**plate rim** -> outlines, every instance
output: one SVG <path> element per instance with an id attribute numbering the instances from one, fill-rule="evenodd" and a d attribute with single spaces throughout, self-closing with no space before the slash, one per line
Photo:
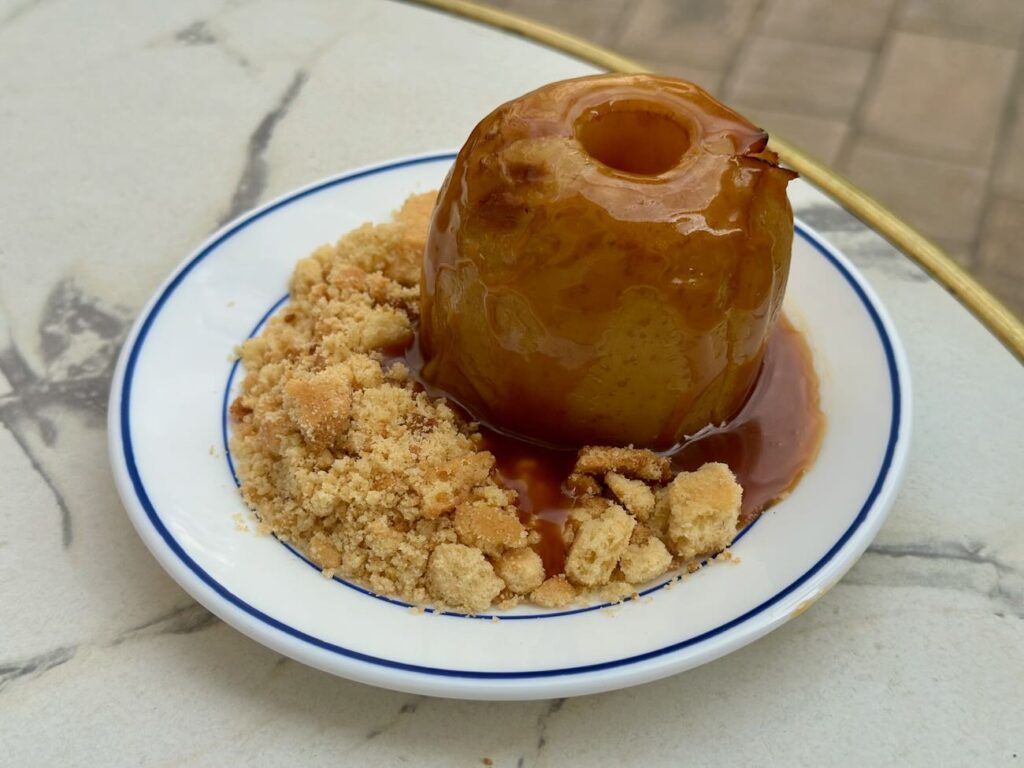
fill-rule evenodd
<path id="1" fill-rule="evenodd" d="M 229 591 L 192 559 L 166 527 L 148 496 L 135 464 L 130 425 L 132 374 L 150 327 L 165 302 L 191 270 L 237 232 L 275 210 L 317 192 L 371 175 L 422 164 L 453 160 L 454 151 L 419 154 L 376 163 L 332 175 L 283 194 L 225 224 L 185 258 L 157 288 L 136 319 L 118 357 L 108 402 L 108 448 L 116 486 L 126 511 L 144 543 L 164 569 L 185 591 L 224 621 L 264 645 L 325 671 L 389 688 L 432 694 L 509 698 L 589 693 L 659 678 L 715 659 L 755 640 L 782 624 L 830 589 L 860 557 L 886 519 L 905 470 L 912 426 L 912 395 L 909 367 L 903 346 L 883 304 L 862 275 L 841 252 L 809 226 L 795 219 L 795 232 L 840 272 L 868 314 L 884 351 L 892 403 L 887 446 L 876 480 L 857 515 L 836 542 L 802 575 L 753 608 L 712 629 L 671 644 L 625 658 L 560 669 L 497 671 L 445 669 L 380 658 L 334 644 L 285 624 Z M 801 601 L 801 608 L 749 624 L 822 573 L 825 580 Z M 672 656 L 736 629 L 743 629 L 694 658 Z M 656 666 L 648 670 L 642 665 L 654 662 Z"/>

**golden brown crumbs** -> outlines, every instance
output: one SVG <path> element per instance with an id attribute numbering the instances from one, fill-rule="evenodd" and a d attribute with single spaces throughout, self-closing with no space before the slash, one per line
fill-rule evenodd
<path id="1" fill-rule="evenodd" d="M 601 485 L 596 479 L 589 475 L 579 474 L 574 472 L 566 479 L 565 484 L 566 487 L 574 497 L 579 497 L 597 495 L 601 494 Z"/>
<path id="2" fill-rule="evenodd" d="M 496 507 L 484 501 L 474 501 L 461 504 L 454 513 L 454 526 L 459 539 L 469 546 L 477 547 L 485 554 L 496 557 L 505 550 L 525 547 L 527 542 L 527 531 L 518 518 L 517 514 L 506 507 Z"/>
<path id="3" fill-rule="evenodd" d="M 636 591 L 633 585 L 623 581 L 612 581 L 597 589 L 596 593 L 602 601 L 612 603 L 621 603 L 635 595 Z"/>
<path id="4" fill-rule="evenodd" d="M 634 584 L 641 584 L 658 577 L 668 571 L 672 563 L 672 555 L 661 540 L 650 536 L 642 544 L 631 543 L 627 546 L 620 559 L 619 565 L 623 578 L 628 582 Z"/>
<path id="5" fill-rule="evenodd" d="M 527 595 L 540 586 L 545 578 L 543 563 L 539 555 L 532 549 L 527 546 L 505 552 L 494 560 L 495 573 L 504 581 L 508 590 L 517 595 Z"/>
<path id="6" fill-rule="evenodd" d="M 636 520 L 617 505 L 611 505 L 602 515 L 582 522 L 576 534 L 565 563 L 565 573 L 570 582 L 579 586 L 594 587 L 607 584 L 619 560 L 627 548 Z"/>
<path id="7" fill-rule="evenodd" d="M 239 397 L 229 406 L 234 425 L 232 445 L 244 498 L 260 519 L 256 529 L 298 546 L 328 575 L 354 580 L 376 593 L 472 613 L 513 607 L 526 598 L 544 608 L 562 608 L 596 590 L 622 598 L 636 594 L 635 586 L 725 547 L 734 535 L 741 491 L 725 465 L 710 465 L 672 480 L 668 460 L 644 449 L 589 446 L 581 450 L 568 484 L 576 500 L 562 533 L 567 547 L 565 572 L 546 579 L 536 531 L 528 531 L 518 518 L 515 492 L 502 487 L 496 478 L 494 456 L 481 448 L 477 425 L 463 420 L 444 402 L 418 392 L 404 363 L 383 364 L 385 350 L 399 350 L 411 343 L 418 318 L 419 271 L 434 195 L 412 196 L 389 224 L 365 225 L 297 263 L 290 283 L 290 303 L 237 352 L 246 370 Z"/>
<path id="8" fill-rule="evenodd" d="M 579 474 L 603 476 L 611 472 L 615 472 L 625 476 L 653 482 L 666 482 L 672 477 L 671 466 L 668 459 L 646 449 L 627 448 L 600 446 L 586 446 L 580 450 L 574 471 Z"/>
<path id="9" fill-rule="evenodd" d="M 503 592 L 499 597 L 494 604 L 494 608 L 498 610 L 510 610 L 518 605 L 523 601 L 523 596 L 512 594 L 506 597 Z"/>
<path id="10" fill-rule="evenodd" d="M 577 590 L 566 579 L 564 573 L 548 578 L 536 589 L 530 595 L 531 600 L 541 607 L 553 609 L 562 608 L 573 602 L 577 596 Z"/>
<path id="11" fill-rule="evenodd" d="M 730 564 L 739 564 L 742 560 L 729 549 L 725 549 L 714 556 L 713 560 L 716 562 L 726 562 Z"/>
<path id="12" fill-rule="evenodd" d="M 742 489 L 727 466 L 720 463 L 707 463 L 696 471 L 679 473 L 662 494 L 655 515 L 659 527 L 664 533 L 665 543 L 673 554 L 685 560 L 709 556 L 727 547 L 735 536 L 742 498 Z"/>
<path id="13" fill-rule="evenodd" d="M 632 480 L 616 472 L 609 472 L 605 477 L 605 484 L 612 493 L 628 511 L 641 521 L 647 520 L 655 508 L 655 495 L 647 484 L 639 480 Z"/>
<path id="14" fill-rule="evenodd" d="M 443 604 L 477 614 L 487 609 L 505 586 L 501 579 L 497 577 L 492 566 L 479 549 L 455 543 L 445 543 L 436 547 L 430 555 L 427 570 L 428 589 Z"/>

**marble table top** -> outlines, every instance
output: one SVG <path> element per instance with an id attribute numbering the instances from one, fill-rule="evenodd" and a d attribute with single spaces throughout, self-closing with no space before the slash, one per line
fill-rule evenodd
<path id="1" fill-rule="evenodd" d="M 413 697 L 350 683 L 289 661 L 229 629 L 186 596 L 156 564 L 133 531 L 116 496 L 106 457 L 105 403 L 113 361 L 132 318 L 163 277 L 217 226 L 270 197 L 347 167 L 459 144 L 479 117 L 498 103 L 546 81 L 596 71 L 589 65 L 517 37 L 416 6 L 381 0 L 132 4 L 78 0 L 0 1 L 0 604 L 0 763 L 11 765 L 481 765 L 682 764 L 694 755 L 732 765 L 1001 765 L 1024 759 L 1024 371 L 976 320 L 907 259 L 834 203 L 805 185 L 793 196 L 796 213 L 853 258 L 886 303 L 907 347 L 915 388 L 914 439 L 905 486 L 877 541 L 841 583 L 803 615 L 755 644 L 689 673 L 630 690 L 568 700 L 492 704 Z"/>

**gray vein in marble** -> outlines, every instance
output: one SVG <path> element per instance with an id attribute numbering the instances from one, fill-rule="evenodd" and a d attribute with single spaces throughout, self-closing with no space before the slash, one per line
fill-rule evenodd
<path id="1" fill-rule="evenodd" d="M 75 654 L 77 650 L 73 647 L 60 647 L 39 655 L 14 661 L 0 663 L 0 692 L 12 682 L 21 678 L 40 675 L 69 661 Z"/>
<path id="2" fill-rule="evenodd" d="M 33 470 L 50 490 L 57 505 L 60 517 L 62 547 L 66 549 L 72 544 L 72 521 L 70 509 L 62 493 L 56 484 L 36 457 L 31 447 L 18 430 L 12 427 L 8 420 L 8 414 L 6 409 L 0 405 L 0 422 L 12 436 L 18 446 L 29 462 Z"/>
<path id="3" fill-rule="evenodd" d="M 16 6 L 0 19 L 0 29 L 14 22 L 36 7 L 42 4 L 43 0 L 27 0 L 29 1 Z"/>
<path id="4" fill-rule="evenodd" d="M 253 207 L 258 201 L 266 186 L 268 168 L 264 156 L 277 126 L 286 116 L 291 106 L 299 95 L 308 78 L 307 71 L 299 68 L 274 108 L 263 117 L 249 138 L 246 161 L 226 213 L 222 216 L 219 223 L 224 224 Z"/>
<path id="5" fill-rule="evenodd" d="M 566 698 L 561 698 L 550 701 L 542 713 L 538 716 L 537 723 L 537 740 L 534 757 L 538 761 L 547 743 L 547 731 L 550 719 L 562 709 L 566 702 Z M 520 768 L 524 765 L 525 759 L 521 755 L 516 765 Z"/>
<path id="6" fill-rule="evenodd" d="M 980 542 L 938 542 L 934 543 L 914 543 L 897 545 L 887 544 L 872 544 L 867 551 L 872 554 L 898 558 L 909 557 L 931 559 L 947 559 L 960 560 L 971 563 L 991 565 L 1002 571 L 1014 571 L 1011 566 L 983 552 L 985 545 Z"/>
<path id="7" fill-rule="evenodd" d="M 220 623 L 218 618 L 197 603 L 190 603 L 143 623 L 124 632 L 113 640 L 112 645 L 119 645 L 123 643 L 145 637 L 168 634 L 179 635 L 196 633 Z"/>
<path id="8" fill-rule="evenodd" d="M 1018 568 L 985 552 L 982 543 L 934 542 L 897 545 L 875 544 L 867 549 L 865 565 L 854 569 L 844 579 L 844 583 L 852 585 L 936 588 L 972 592 L 996 602 L 1001 608 L 992 612 L 1003 618 L 1007 613 L 1024 619 L 1024 576 Z M 887 562 L 908 561 L 907 565 L 899 567 L 892 565 L 870 566 L 871 560 Z"/>
<path id="9" fill-rule="evenodd" d="M 217 38 L 209 29 L 205 20 L 199 20 L 174 33 L 175 40 L 190 45 L 211 45 L 217 43 Z"/>
<path id="10" fill-rule="evenodd" d="M 0 691 L 13 681 L 27 677 L 37 677 L 71 660 L 82 647 L 114 647 L 127 642 L 147 639 L 158 636 L 192 634 L 220 624 L 217 618 L 197 603 L 190 603 L 123 632 L 106 643 L 84 643 L 80 645 L 59 647 L 29 658 L 0 661 Z"/>
<path id="11" fill-rule="evenodd" d="M 356 746 L 359 747 L 368 742 L 373 740 L 389 731 L 393 728 L 402 720 L 404 716 L 414 714 L 417 710 L 424 697 L 422 696 L 417 696 L 405 702 L 400 708 L 386 723 L 376 726 L 369 731 L 361 744 Z"/>
<path id="12" fill-rule="evenodd" d="M 53 493 L 60 515 L 62 545 L 66 548 L 72 544 L 72 522 L 70 508 L 56 480 L 47 470 L 39 453 L 33 446 L 31 436 L 34 431 L 45 446 L 53 446 L 58 436 L 56 424 L 43 413 L 51 408 L 67 408 L 87 414 L 94 425 L 103 428 L 108 393 L 116 357 L 128 325 L 127 312 L 118 308 L 105 307 L 98 299 L 85 295 L 71 280 L 65 279 L 58 283 L 48 297 L 38 330 L 44 367 L 43 374 L 35 372 L 12 340 L 0 352 L 0 371 L 11 388 L 10 392 L 0 397 L 0 424 L 9 431 L 36 473 Z"/>
<path id="13" fill-rule="evenodd" d="M 209 20 L 200 19 L 175 32 L 173 38 L 174 42 L 189 46 L 214 46 L 239 65 L 243 69 L 249 69 L 250 61 L 242 54 L 230 45 L 218 34 Z M 154 45 L 160 45 L 159 41 Z"/>

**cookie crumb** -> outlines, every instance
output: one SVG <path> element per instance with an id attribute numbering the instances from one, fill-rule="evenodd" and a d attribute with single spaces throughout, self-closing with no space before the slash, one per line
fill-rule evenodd
<path id="1" fill-rule="evenodd" d="M 605 477 L 605 484 L 625 508 L 639 520 L 646 521 L 655 508 L 655 497 L 653 492 L 647 484 L 639 480 L 632 480 L 617 472 L 609 472 Z"/>
<path id="2" fill-rule="evenodd" d="M 574 471 L 579 474 L 604 476 L 612 472 L 628 477 L 655 482 L 667 482 L 671 477 L 671 466 L 668 459 L 649 450 L 629 447 L 586 446 L 579 451 Z"/>
<path id="3" fill-rule="evenodd" d="M 431 595 L 444 605 L 473 614 L 486 610 L 504 587 L 504 583 L 495 574 L 492 566 L 484 557 L 480 550 L 460 544 L 440 544 L 430 555 L 427 571 L 427 584 Z"/>
<path id="4" fill-rule="evenodd" d="M 566 579 L 564 573 L 548 578 L 536 589 L 530 595 L 533 602 L 542 607 L 552 609 L 564 608 L 575 600 L 577 596 L 577 591 Z"/>
<path id="5" fill-rule="evenodd" d="M 565 571 L 567 578 L 576 585 L 593 587 L 607 584 L 617 563 L 627 548 L 636 520 L 617 505 L 610 505 L 600 517 L 589 519 L 581 524 L 566 558 Z"/>
<path id="6" fill-rule="evenodd" d="M 545 573 L 541 557 L 532 549 L 528 547 L 522 547 L 508 551 L 496 558 L 493 563 L 496 574 L 502 579 L 509 590 L 518 595 L 527 595 L 539 587 L 545 581 Z"/>
<path id="7" fill-rule="evenodd" d="M 722 463 L 707 463 L 694 472 L 681 472 L 667 487 L 659 503 L 659 514 L 664 520 L 666 545 L 673 554 L 685 561 L 712 555 L 726 548 L 735 538 L 742 497 L 742 490 L 730 469 Z"/>
<path id="8" fill-rule="evenodd" d="M 400 598 L 424 613 L 423 604 L 438 605 L 437 616 L 447 610 L 479 614 L 494 606 L 505 611 L 528 599 L 540 607 L 556 609 L 593 598 L 593 590 L 620 601 L 637 594 L 636 586 L 664 574 L 670 567 L 697 568 L 696 559 L 715 555 L 733 539 L 741 490 L 724 465 L 710 465 L 672 480 L 670 461 L 646 448 L 587 446 L 578 452 L 573 471 L 564 484 L 574 503 L 562 530 L 566 572 L 548 577 L 538 551 L 541 535 L 519 519 L 516 492 L 500 482 L 494 455 L 484 449 L 478 425 L 420 389 L 400 357 L 413 341 L 419 313 L 419 270 L 436 192 L 411 197 L 387 224 L 365 224 L 296 263 L 289 285 L 289 302 L 228 359 L 242 362 L 238 394 L 228 408 L 234 431 L 230 442 L 243 497 L 257 518 L 250 527 L 236 515 L 237 528 L 274 536 L 304 553 L 327 577 L 340 576 L 377 594 Z M 735 561 L 727 551 L 716 559 Z"/>

